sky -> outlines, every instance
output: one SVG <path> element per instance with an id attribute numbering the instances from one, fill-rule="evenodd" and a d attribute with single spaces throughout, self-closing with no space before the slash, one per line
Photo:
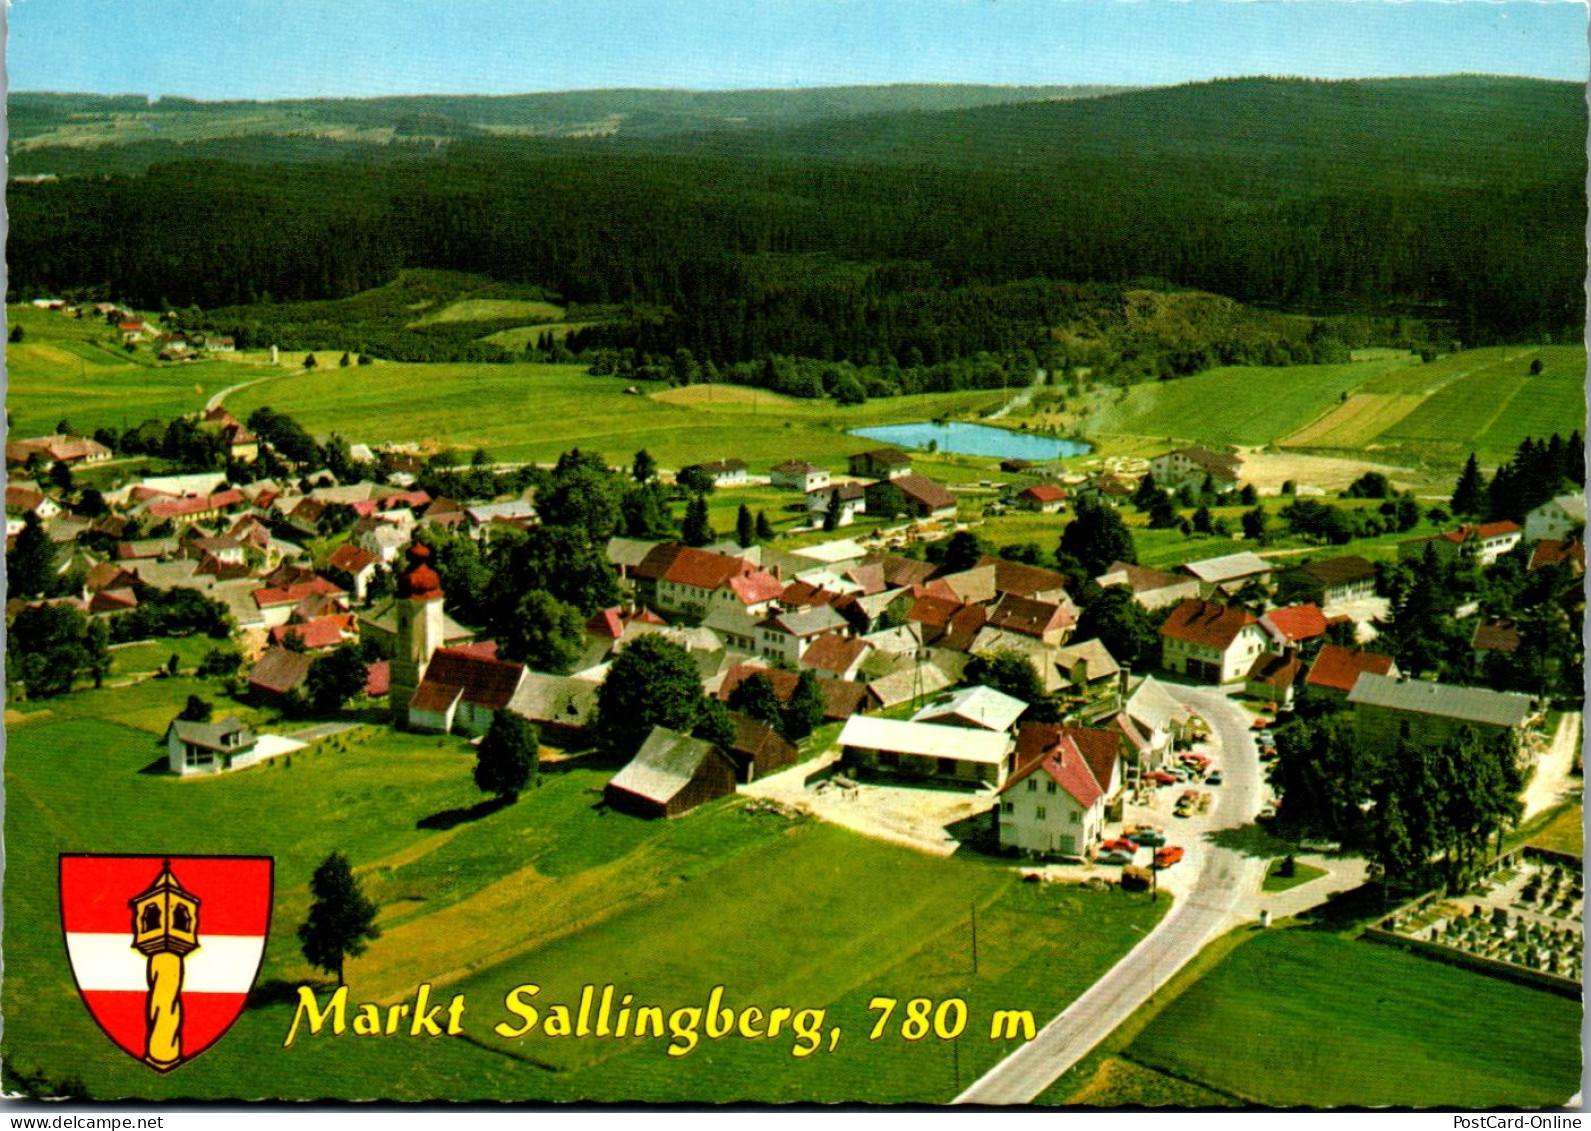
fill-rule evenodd
<path id="1" fill-rule="evenodd" d="M 177 95 L 208 100 L 367 96 L 412 93 L 508 93 L 617 87 L 720 89 L 912 82 L 1157 85 L 1236 75 L 1299 75 L 1329 78 L 1479 72 L 1586 81 L 1588 66 L 1586 5 L 1570 0 L 750 0 L 9 0 L 6 62 L 10 89 Z"/>

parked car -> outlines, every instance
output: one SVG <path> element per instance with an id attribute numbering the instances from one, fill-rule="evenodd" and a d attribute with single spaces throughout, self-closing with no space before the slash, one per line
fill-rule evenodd
<path id="1" fill-rule="evenodd" d="M 1169 868 L 1181 860 L 1184 855 L 1184 849 L 1180 846 L 1168 846 L 1159 849 L 1154 856 L 1154 863 L 1156 868 Z"/>
<path id="2" fill-rule="evenodd" d="M 1131 863 L 1133 859 L 1133 853 L 1118 851 L 1100 853 L 1096 858 L 1096 863 L 1108 865 L 1126 865 Z"/>
<path id="3" fill-rule="evenodd" d="M 1206 784 L 1212 786 L 1218 786 L 1223 784 L 1224 779 L 1221 770 L 1214 770 L 1209 773 L 1205 779 Z"/>
<path id="4" fill-rule="evenodd" d="M 1140 845 L 1132 839 L 1122 838 L 1104 841 L 1101 845 L 1101 850 L 1106 852 L 1117 851 L 1135 853 Z"/>
<path id="5" fill-rule="evenodd" d="M 1165 844 L 1165 837 L 1163 833 L 1156 831 L 1145 831 L 1137 834 L 1136 839 L 1141 846 L 1155 848 Z"/>
<path id="6" fill-rule="evenodd" d="M 1172 774 L 1163 770 L 1156 770 L 1145 775 L 1145 780 L 1153 783 L 1157 785 L 1166 785 L 1175 784 L 1178 779 Z"/>

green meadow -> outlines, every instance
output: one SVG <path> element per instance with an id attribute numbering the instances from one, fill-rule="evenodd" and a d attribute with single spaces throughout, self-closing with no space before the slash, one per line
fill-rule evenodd
<path id="1" fill-rule="evenodd" d="M 77 695 L 8 712 L 5 923 L 4 1057 L 19 1069 L 81 1078 L 94 1097 L 457 1098 L 942 1102 L 1011 1047 L 987 1033 L 995 1009 L 1029 1009 L 1040 1026 L 1123 954 L 1167 907 L 1111 891 L 1022 883 L 1017 872 L 989 859 L 931 857 L 812 821 L 751 813 L 729 798 L 672 821 L 648 822 L 603 809 L 599 791 L 614 769 L 581 755 L 544 768 L 542 784 L 505 809 L 485 804 L 469 778 L 473 754 L 463 741 L 365 726 L 275 762 L 212 780 L 180 780 L 146 770 L 164 754 L 158 736 L 192 690 L 232 712 L 214 685 L 184 677 Z M 277 862 L 273 926 L 256 998 L 224 1040 L 168 1077 L 149 1072 L 104 1039 L 77 997 L 58 936 L 57 852 L 269 853 Z M 423 1039 L 304 1036 L 285 1049 L 297 984 L 326 985 L 299 955 L 294 930 L 307 912 L 309 873 L 332 850 L 347 852 L 381 911 L 382 936 L 346 968 L 353 1001 L 401 1002 L 427 981 L 438 995 L 466 994 L 466 1038 Z M 824 1010 L 825 1045 L 807 1057 L 795 1057 L 796 1038 L 703 1040 L 687 1057 L 666 1055 L 671 1039 L 559 1039 L 537 1032 L 512 1041 L 494 1034 L 507 992 L 522 983 L 542 986 L 538 1003 L 572 1002 L 584 984 L 608 985 L 666 1009 L 703 1005 L 716 984 L 728 1006 Z M 966 1033 L 956 1042 L 900 1035 L 906 1001 L 918 997 L 966 1002 Z M 871 1041 L 874 996 L 900 999 L 889 1035 Z M 977 972 L 972 959 L 972 916 L 977 915 Z M 269 730 L 270 719 L 239 711 Z M 830 1052 L 826 1031 L 842 1033 Z"/>

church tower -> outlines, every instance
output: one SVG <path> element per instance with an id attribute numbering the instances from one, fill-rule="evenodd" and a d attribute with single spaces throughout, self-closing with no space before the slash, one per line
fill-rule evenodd
<path id="1" fill-rule="evenodd" d="M 408 566 L 398 577 L 396 587 L 397 639 L 390 667 L 389 693 L 395 721 L 401 725 L 407 721 L 409 703 L 419 686 L 432 654 L 443 645 L 443 596 L 438 575 L 431 565 L 432 550 L 416 540 L 407 548 Z"/>

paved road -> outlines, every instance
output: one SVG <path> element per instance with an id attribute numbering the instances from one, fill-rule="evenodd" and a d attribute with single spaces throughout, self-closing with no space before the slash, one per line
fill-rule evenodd
<path id="1" fill-rule="evenodd" d="M 1210 941 L 1242 919 L 1242 905 L 1261 880 L 1266 862 L 1205 841 L 1184 862 L 1198 869 L 1198 877 L 1160 924 L 1095 984 L 1026 1044 L 955 1098 L 957 1104 L 1013 1104 L 1029 1102 L 1100 1043 Z M 1209 829 L 1237 827 L 1250 823 L 1262 804 L 1265 787 L 1246 712 L 1212 689 L 1173 687 L 1173 691 L 1207 720 L 1222 749 L 1221 763 L 1225 779 Z"/>
<path id="2" fill-rule="evenodd" d="M 350 731 L 363 724 L 351 723 L 326 723 L 315 725 L 283 736 L 297 741 L 308 743 Z"/>

